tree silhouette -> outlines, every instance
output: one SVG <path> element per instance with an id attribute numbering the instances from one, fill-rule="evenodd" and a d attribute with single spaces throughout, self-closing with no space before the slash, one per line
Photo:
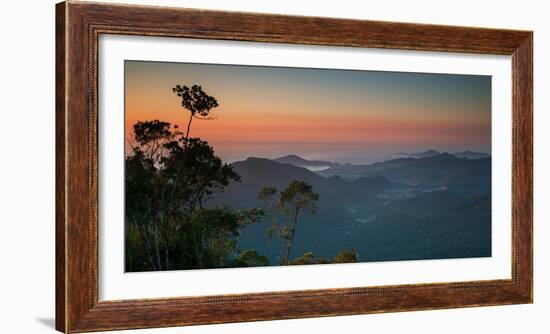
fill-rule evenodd
<path id="1" fill-rule="evenodd" d="M 165 154 L 165 149 L 164 144 L 173 139 L 178 132 L 177 131 L 173 132 L 170 129 L 171 125 L 170 123 L 157 120 L 151 121 L 138 121 L 133 127 L 132 149 L 135 150 L 137 147 L 144 155 L 144 159 L 145 159 L 151 162 L 158 162 L 161 157 Z"/>
<path id="2" fill-rule="evenodd" d="M 358 262 L 358 255 L 356 251 L 354 250 L 342 250 L 336 255 L 332 261 L 332 263 L 351 263 Z"/>
<path id="3" fill-rule="evenodd" d="M 301 213 L 306 212 L 314 214 L 316 213 L 316 206 L 319 196 L 317 193 L 313 192 L 312 186 L 305 182 L 293 180 L 288 186 L 280 195 L 280 206 L 282 211 L 291 216 L 291 225 L 289 226 L 286 247 L 282 260 L 282 264 L 287 264 L 293 243 L 297 225 L 299 221 L 299 217 Z"/>
<path id="4" fill-rule="evenodd" d="M 194 261 L 193 267 L 198 268 L 212 268 L 219 267 L 223 263 L 233 247 L 233 237 L 237 236 L 239 227 L 238 216 L 227 208 L 220 207 L 211 209 L 201 208 L 193 211 L 192 215 L 183 223 L 182 228 L 185 232 L 186 247 L 192 255 L 190 260 Z"/>
<path id="5" fill-rule="evenodd" d="M 290 182 L 285 190 L 281 192 L 278 202 L 274 197 L 277 193 L 277 189 L 273 187 L 264 187 L 258 195 L 258 199 L 264 203 L 266 214 L 271 220 L 271 224 L 266 233 L 271 237 L 275 232 L 284 241 L 280 259 L 280 264 L 285 265 L 289 264 L 289 258 L 292 248 L 297 227 L 301 214 L 306 213 L 316 214 L 316 205 L 319 195 L 313 191 L 313 187 L 306 182 L 294 180 Z M 277 222 L 276 213 L 284 214 L 290 220 L 289 224 L 281 224 Z"/>
<path id="6" fill-rule="evenodd" d="M 134 140 L 136 144 L 130 155 L 126 159 L 126 201 L 127 233 L 134 226 L 143 242 L 145 253 L 154 270 L 160 270 L 168 264 L 168 248 L 164 247 L 165 251 L 164 266 L 161 256 L 161 233 L 169 234 L 168 222 L 165 218 L 166 208 L 169 203 L 163 200 L 166 182 L 158 171 L 165 146 L 163 146 L 173 138 L 169 123 L 157 120 L 134 123 Z"/>
<path id="7" fill-rule="evenodd" d="M 218 101 L 213 97 L 204 92 L 201 86 L 194 85 L 190 88 L 184 85 L 177 85 L 172 90 L 179 97 L 181 97 L 181 105 L 190 112 L 185 138 L 189 140 L 189 134 L 193 118 L 208 120 L 213 118 L 210 114 L 211 110 L 219 106 Z"/>
<path id="8" fill-rule="evenodd" d="M 256 250 L 252 249 L 251 250 L 247 250 L 239 254 L 238 261 L 239 261 L 243 263 L 248 267 L 264 266 L 268 266 L 269 264 L 269 260 L 267 257 L 260 254 L 256 251 Z"/>
<path id="9" fill-rule="evenodd" d="M 264 186 L 258 194 L 257 197 L 263 204 L 265 209 L 264 213 L 270 220 L 270 225 L 266 232 L 269 237 L 272 238 L 274 233 L 279 232 L 280 228 L 281 228 L 277 221 L 276 217 L 278 209 L 278 204 L 274 196 L 276 195 L 277 191 L 277 187 L 266 187 Z"/>
<path id="10" fill-rule="evenodd" d="M 228 185 L 230 181 L 240 181 L 240 176 L 234 172 L 232 166 L 222 161 L 215 153 L 213 149 L 207 142 L 197 138 L 192 138 L 188 139 L 182 138 L 178 141 L 173 141 L 166 144 L 165 146 L 168 151 L 168 155 L 162 158 L 163 173 L 171 182 L 170 186 L 175 188 L 174 192 L 176 193 L 178 198 L 185 199 L 186 206 L 191 210 L 197 207 L 202 208 L 204 203 L 216 192 L 222 192 L 224 188 Z"/>
<path id="11" fill-rule="evenodd" d="M 230 253 L 232 240 L 238 235 L 238 231 L 244 223 L 250 221 L 246 213 L 236 213 L 215 209 L 204 208 L 204 203 L 215 193 L 222 192 L 230 181 L 237 181 L 241 178 L 233 170 L 232 166 L 222 162 L 208 143 L 198 138 L 184 138 L 182 133 L 176 129 L 172 130 L 170 123 L 157 120 L 137 122 L 134 126 L 134 146 L 131 153 L 126 158 L 126 226 L 129 249 L 126 268 L 153 270 L 166 270 L 179 267 L 190 268 L 210 267 L 223 264 L 220 259 Z M 135 245 L 136 241 L 142 244 L 141 252 Z M 206 244 L 216 246 L 209 249 Z M 148 260 L 143 264 L 143 258 Z"/>

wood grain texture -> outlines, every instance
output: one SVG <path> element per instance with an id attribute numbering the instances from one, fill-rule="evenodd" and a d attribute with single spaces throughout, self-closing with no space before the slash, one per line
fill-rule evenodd
<path id="1" fill-rule="evenodd" d="M 532 302 L 532 181 L 533 144 L 532 139 L 532 32 L 521 31 L 289 16 L 88 3 L 70 1 L 58 4 L 56 10 L 56 267 L 56 327 L 59 331 L 72 332 L 154 327 L 336 315 L 527 303 Z M 513 108 L 512 253 L 512 279 L 502 280 L 317 290 L 217 296 L 117 301 L 98 301 L 97 260 L 97 45 L 100 34 L 118 34 L 269 42 L 474 53 L 512 55 Z"/>
<path id="2" fill-rule="evenodd" d="M 66 296 L 65 289 L 67 283 L 65 275 L 65 270 L 66 256 L 65 252 L 66 246 L 66 239 L 65 232 L 66 228 L 65 211 L 65 154 L 65 104 L 66 100 L 65 63 L 66 58 L 65 53 L 66 46 L 65 39 L 66 34 L 65 7 L 65 3 L 60 3 L 56 9 L 56 170 L 56 262 L 56 312 L 55 325 L 57 330 L 65 330 L 66 326 L 65 297 Z"/>

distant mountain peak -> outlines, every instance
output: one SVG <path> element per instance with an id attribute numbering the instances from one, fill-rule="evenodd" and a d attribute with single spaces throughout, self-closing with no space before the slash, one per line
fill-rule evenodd
<path id="1" fill-rule="evenodd" d="M 233 163 L 241 163 L 245 161 L 248 162 L 252 163 L 255 162 L 265 162 L 272 161 L 266 158 L 258 157 L 249 157 L 242 161 L 237 161 Z"/>
<path id="2" fill-rule="evenodd" d="M 281 159 L 290 159 L 288 158 L 296 159 L 307 160 L 297 155 L 293 154 L 290 154 L 288 155 L 274 159 L 274 160 Z"/>
<path id="3" fill-rule="evenodd" d="M 294 154 L 289 154 L 289 155 L 284 156 L 273 159 L 272 158 L 273 161 L 293 163 L 306 163 L 310 161 Z"/>
<path id="4" fill-rule="evenodd" d="M 440 154 L 442 153 L 438 151 L 433 149 L 429 149 L 423 152 L 411 153 L 398 153 L 395 155 L 411 158 L 425 158 L 435 156 Z"/>
<path id="5" fill-rule="evenodd" d="M 258 180 L 263 180 L 260 182 L 258 181 L 260 186 L 270 186 L 276 184 L 279 186 L 285 186 L 292 180 L 299 180 L 311 183 L 315 183 L 324 178 L 316 173 L 312 172 L 305 168 L 290 164 L 277 162 L 270 159 L 253 157 L 250 157 L 245 160 L 233 162 L 232 165 L 235 171 L 241 176 L 243 180 L 247 180 L 250 182 L 255 182 Z M 281 182 L 276 182 L 278 180 Z"/>
<path id="6" fill-rule="evenodd" d="M 425 158 L 426 159 L 431 159 L 435 160 L 444 159 L 459 159 L 456 156 L 447 152 L 443 152 L 433 156 Z"/>
<path id="7" fill-rule="evenodd" d="M 288 155 L 273 159 L 271 160 L 273 161 L 281 163 L 289 164 L 302 167 L 305 166 L 327 166 L 327 167 L 331 166 L 335 164 L 334 162 L 323 161 L 317 160 L 310 160 L 306 159 L 294 154 L 290 154 Z"/>
<path id="8" fill-rule="evenodd" d="M 440 152 L 434 149 L 429 149 L 423 152 L 413 153 L 396 153 L 396 156 L 419 159 L 426 158 L 436 157 L 444 154 L 443 157 L 451 158 L 453 156 L 459 158 L 464 158 L 472 160 L 473 159 L 477 159 L 490 157 L 490 153 L 476 152 L 471 150 L 467 150 L 460 152 L 451 153 L 447 152 Z"/>
<path id="9" fill-rule="evenodd" d="M 460 158 L 473 159 L 478 159 L 491 157 L 489 153 L 470 151 L 472 150 L 465 150 L 467 151 L 451 153 L 455 156 Z"/>

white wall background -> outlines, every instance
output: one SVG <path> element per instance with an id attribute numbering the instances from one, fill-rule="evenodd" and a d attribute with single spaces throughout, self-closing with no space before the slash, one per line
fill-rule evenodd
<path id="1" fill-rule="evenodd" d="M 54 301 L 54 69 L 54 1 L 50 0 L 5 1 L 0 6 L 1 42 L 0 63 L 0 333 L 53 333 Z M 406 1 L 382 1 L 248 0 L 223 1 L 130 0 L 125 2 L 186 7 L 384 20 L 535 30 L 535 303 L 531 305 L 507 306 L 293 320 L 133 331 L 127 333 L 292 333 L 363 333 L 367 332 L 405 333 L 548 333 L 550 326 L 545 318 L 550 308 L 550 249 L 549 206 L 550 166 L 545 143 L 550 142 L 549 124 L 550 90 L 550 26 L 545 2 L 536 0 L 510 1 Z"/>

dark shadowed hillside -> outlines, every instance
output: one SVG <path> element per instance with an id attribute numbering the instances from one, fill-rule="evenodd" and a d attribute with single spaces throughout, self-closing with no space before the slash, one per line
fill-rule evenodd
<path id="1" fill-rule="evenodd" d="M 261 158 L 253 158 L 233 163 L 234 170 L 242 177 L 241 182 L 232 182 L 223 194 L 217 196 L 210 204 L 226 204 L 235 209 L 261 206 L 256 196 L 263 186 L 276 187 L 280 191 L 292 180 L 306 181 L 319 194 L 318 209 L 316 216 L 306 216 L 297 234 L 292 256 L 297 257 L 308 251 L 313 251 L 317 256 L 332 257 L 341 249 L 352 248 L 357 251 L 360 261 L 373 261 L 490 256 L 491 244 L 490 192 L 491 158 L 471 160 L 443 153 L 424 158 L 400 158 L 370 165 L 346 165 L 334 164 L 328 170 L 313 172 L 305 168 Z M 270 240 L 266 234 L 268 226 L 265 222 L 249 226 L 243 231 L 240 242 L 243 248 L 253 248 L 268 256 L 274 263 L 280 247 L 276 240 Z"/>
<path id="2" fill-rule="evenodd" d="M 446 153 L 442 153 L 437 155 L 425 158 L 400 158 L 369 165 L 344 165 L 334 166 L 330 168 L 319 172 L 320 175 L 327 176 L 338 175 L 349 179 L 353 179 L 365 176 L 369 177 L 378 176 L 382 176 L 394 182 L 399 182 L 411 184 L 424 184 L 434 186 L 446 186 L 458 188 L 470 191 L 473 186 L 475 191 L 489 191 L 490 187 L 491 173 L 491 158 L 474 159 L 458 158 L 456 156 Z"/>
<path id="3" fill-rule="evenodd" d="M 233 168 L 242 178 L 241 182 L 234 182 L 229 185 L 222 196 L 224 203 L 237 207 L 257 204 L 256 197 L 263 186 L 282 189 L 292 180 L 304 181 L 312 185 L 320 195 L 320 202 L 329 205 L 333 205 L 350 200 L 363 199 L 373 196 L 376 192 L 396 186 L 382 176 L 371 177 L 364 177 L 351 181 L 335 175 L 331 177 L 324 177 L 305 168 L 262 158 L 249 158 L 232 164 Z"/>

